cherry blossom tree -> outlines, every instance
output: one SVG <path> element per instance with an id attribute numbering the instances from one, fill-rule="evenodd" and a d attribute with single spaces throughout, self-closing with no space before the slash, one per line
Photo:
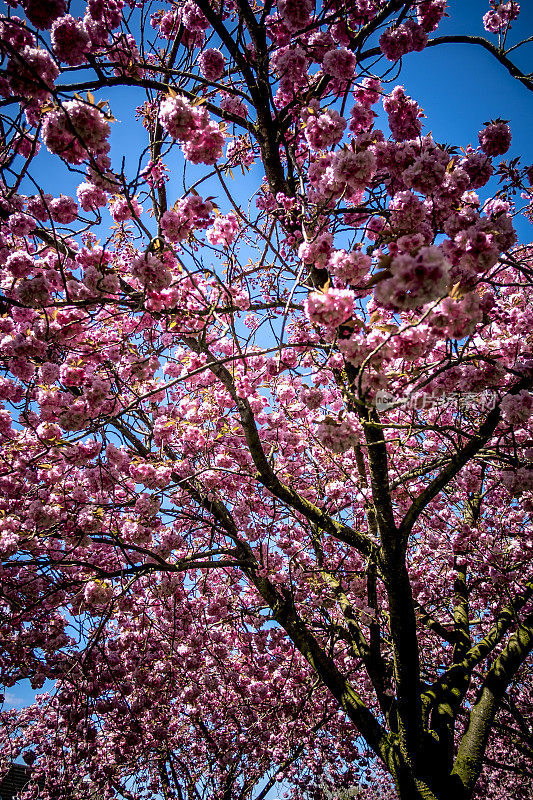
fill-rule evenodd
<path id="1" fill-rule="evenodd" d="M 22 711 L 2 710 L 1 752 L 5 763 L 21 756 L 35 768 L 27 797 L 217 798 L 262 800 L 274 785 L 295 799 L 352 796 L 414 800 L 527 797 L 533 772 L 531 716 L 533 441 L 533 245 L 518 240 L 513 217 L 533 214 L 533 168 L 514 152 L 511 126 L 500 118 L 481 123 L 477 141 L 440 144 L 400 76 L 404 57 L 453 44 L 485 49 L 530 102 L 531 77 L 520 69 L 520 4 L 490 0 L 483 22 L 487 36 L 438 33 L 456 4 L 438 0 L 277 0 L 179 0 L 175 2 L 8 0 L 1 19 L 0 324 L 0 429 L 1 675 L 5 687 L 29 678 L 35 691 L 53 681 L 53 688 Z"/>
<path id="2" fill-rule="evenodd" d="M 156 584 L 151 577 L 137 581 L 135 595 L 125 596 L 103 630 L 84 631 L 90 643 L 79 660 L 73 651 L 68 670 L 64 653 L 63 676 L 52 693 L 40 695 L 37 703 L 21 711 L 4 714 L 6 754 L 13 746 L 23 751 L 24 759 L 34 767 L 33 779 L 56 798 L 83 795 L 136 797 L 157 792 L 168 797 L 246 797 L 252 792 L 260 800 L 283 775 L 306 787 L 316 779 L 317 767 L 342 768 L 345 780 L 355 780 L 364 754 L 353 750 L 354 727 L 340 713 L 330 693 L 316 680 L 310 684 L 307 665 L 279 627 L 265 627 L 264 618 L 249 605 L 243 607 L 240 587 L 230 580 L 207 588 L 202 575 L 198 592 L 184 585 L 183 576 L 162 574 Z"/>

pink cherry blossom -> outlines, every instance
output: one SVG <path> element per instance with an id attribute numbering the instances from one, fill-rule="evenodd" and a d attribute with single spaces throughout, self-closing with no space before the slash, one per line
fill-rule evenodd
<path id="1" fill-rule="evenodd" d="M 326 149 L 339 143 L 346 127 L 346 121 L 339 113 L 336 109 L 326 109 L 322 113 L 318 105 L 312 106 L 302 114 L 302 121 L 305 126 L 305 137 L 312 150 L 317 150 Z"/>
<path id="2" fill-rule="evenodd" d="M 22 94 L 25 98 L 41 101 L 49 97 L 55 81 L 59 74 L 59 70 L 51 57 L 46 51 L 28 45 L 21 50 L 17 56 L 10 59 L 7 66 L 6 74 L 13 94 Z"/>
<path id="3" fill-rule="evenodd" d="M 337 327 L 350 318 L 353 313 L 354 293 L 348 290 L 334 289 L 328 289 L 324 292 L 312 292 L 306 302 L 306 313 L 311 323 L 324 325 L 327 327 Z"/>
<path id="4" fill-rule="evenodd" d="M 78 206 L 72 198 L 67 196 L 60 196 L 60 197 L 52 199 L 50 203 L 50 212 L 53 220 L 60 224 L 67 225 L 73 222 L 77 218 L 78 212 Z"/>
<path id="5" fill-rule="evenodd" d="M 183 152 L 186 158 L 193 163 L 200 163 L 213 164 L 221 157 L 225 136 L 220 127 L 210 119 L 208 112 L 202 107 L 193 107 L 184 97 L 168 97 L 161 105 L 160 114 L 161 122 L 166 131 L 175 139 L 183 141 Z"/>
<path id="6" fill-rule="evenodd" d="M 53 22 L 51 30 L 51 38 L 53 50 L 56 58 L 71 66 L 76 66 L 86 62 L 86 54 L 90 48 L 90 38 L 81 21 L 74 18 L 70 14 L 66 14 Z"/>
<path id="7" fill-rule="evenodd" d="M 107 194 L 100 188 L 91 183 L 84 182 L 79 185 L 77 189 L 77 198 L 83 210 L 87 212 L 92 211 L 107 204 Z"/>
<path id="8" fill-rule="evenodd" d="M 416 257 L 405 254 L 394 257 L 390 267 L 391 277 L 379 283 L 374 294 L 377 302 L 384 305 L 399 308 L 414 308 L 429 302 L 445 293 L 447 286 L 450 266 L 439 247 L 422 247 Z"/>
<path id="9" fill-rule="evenodd" d="M 240 228 L 239 222 L 233 211 L 226 215 L 220 215 L 215 218 L 213 226 L 207 230 L 206 235 L 209 242 L 214 245 L 220 245 L 224 247 L 228 247 L 234 242 L 238 235 Z"/>
<path id="10" fill-rule="evenodd" d="M 115 222 L 120 223 L 130 219 L 138 217 L 142 212 L 142 208 L 136 198 L 129 198 L 118 196 L 113 199 L 110 208 L 110 213 Z"/>
<path id="11" fill-rule="evenodd" d="M 225 65 L 225 59 L 223 55 L 218 49 L 211 48 L 209 49 L 203 50 L 198 59 L 199 68 L 202 75 L 206 80 L 214 82 L 219 80 L 223 76 Z"/>
<path id="12" fill-rule="evenodd" d="M 205 201 L 197 194 L 192 194 L 180 200 L 175 204 L 174 209 L 166 211 L 161 218 L 161 224 L 162 230 L 166 238 L 172 242 L 178 242 L 187 239 L 195 229 L 208 227 L 211 221 L 211 216 L 213 209 L 213 205 L 209 200 Z"/>
<path id="13" fill-rule="evenodd" d="M 533 394 L 525 390 L 521 390 L 517 395 L 506 395 L 502 400 L 500 405 L 504 419 L 515 426 L 519 426 L 528 422 L 533 413 Z"/>
<path id="14" fill-rule="evenodd" d="M 284 24 L 290 31 L 295 32 L 306 26 L 310 21 L 311 14 L 314 8 L 314 0 L 278 0 L 277 5 L 280 16 Z"/>
<path id="15" fill-rule="evenodd" d="M 510 147 L 511 139 L 511 133 L 509 125 L 501 120 L 488 125 L 484 129 L 479 132 L 479 143 L 484 153 L 489 156 L 496 156 L 505 154 Z"/>
<path id="16" fill-rule="evenodd" d="M 324 55 L 322 62 L 322 68 L 324 72 L 339 80 L 343 81 L 350 80 L 354 77 L 356 68 L 356 59 L 353 53 L 349 50 L 345 48 L 334 49 L 330 50 Z"/>
<path id="17" fill-rule="evenodd" d="M 65 0 L 25 0 L 24 4 L 24 8 L 27 19 L 38 28 L 45 29 L 49 29 L 54 21 L 61 17 L 65 14 L 67 7 Z"/>
<path id="18" fill-rule="evenodd" d="M 416 102 L 405 94 L 403 86 L 396 86 L 388 97 L 384 98 L 383 103 L 384 108 L 388 116 L 389 125 L 393 136 L 397 141 L 414 138 L 421 132 L 421 124 L 419 120 L 423 113 Z"/>
<path id="19" fill-rule="evenodd" d="M 65 102 L 59 109 L 49 112 L 45 115 L 41 134 L 44 142 L 50 152 L 59 155 L 67 162 L 73 164 L 80 164 L 91 155 L 97 155 L 106 154 L 109 150 L 108 138 L 110 134 L 110 128 L 109 123 L 101 111 L 95 107 L 77 100 Z"/>
<path id="20" fill-rule="evenodd" d="M 492 9 L 485 14 L 483 18 L 483 23 L 486 30 L 491 33 L 500 33 L 509 27 L 511 22 L 518 18 L 520 11 L 520 4 L 514 0 L 509 0 L 509 2 L 499 2 L 499 0 L 491 0 Z"/>
<path id="21" fill-rule="evenodd" d="M 172 280 L 172 276 L 162 261 L 148 252 L 137 256 L 132 260 L 132 273 L 140 282 L 145 288 L 161 289 L 169 286 Z"/>
<path id="22" fill-rule="evenodd" d="M 436 30 L 443 16 L 446 16 L 447 0 L 422 0 L 418 3 L 417 12 L 417 17 L 420 25 L 428 32 L 432 32 Z"/>

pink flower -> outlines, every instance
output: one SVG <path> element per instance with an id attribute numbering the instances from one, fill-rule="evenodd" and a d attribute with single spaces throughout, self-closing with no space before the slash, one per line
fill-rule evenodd
<path id="1" fill-rule="evenodd" d="M 223 110 L 242 118 L 246 118 L 248 115 L 248 109 L 239 97 L 230 94 L 225 92 L 221 92 L 220 106 Z"/>
<path id="2" fill-rule="evenodd" d="M 324 267 L 329 259 L 332 247 L 333 237 L 330 232 L 326 231 L 318 234 L 312 241 L 302 243 L 299 248 L 298 253 L 299 258 L 307 264 L 312 264 L 316 267 Z"/>
<path id="3" fill-rule="evenodd" d="M 175 205 L 173 209 L 164 213 L 161 219 L 161 228 L 166 239 L 171 242 L 178 242 L 187 239 L 194 230 L 200 228 L 206 228 L 211 222 L 211 217 L 213 206 L 211 202 L 207 200 L 203 200 L 199 195 L 191 194 L 179 200 Z"/>
<path id="4" fill-rule="evenodd" d="M 321 63 L 326 53 L 333 48 L 335 44 L 334 40 L 329 31 L 316 31 L 309 36 L 308 47 L 313 59 L 318 63 Z"/>
<path id="5" fill-rule="evenodd" d="M 401 25 L 396 28 L 390 28 L 383 32 L 379 39 L 379 45 L 382 52 L 387 59 L 394 62 L 410 51 L 412 42 L 411 36 L 405 25 Z"/>
<path id="6" fill-rule="evenodd" d="M 180 23 L 177 17 L 177 14 L 175 10 L 165 12 L 160 16 L 152 15 L 151 26 L 154 27 L 158 30 L 158 35 L 162 38 L 169 38 L 175 34 Z"/>
<path id="7" fill-rule="evenodd" d="M 324 393 L 320 388 L 303 386 L 301 392 L 301 400 L 309 410 L 318 410 L 324 401 Z"/>
<path id="8" fill-rule="evenodd" d="M 38 221 L 43 222 L 49 219 L 49 210 L 48 205 L 52 199 L 52 195 L 43 193 L 43 196 L 39 195 L 35 195 L 28 198 L 26 208 L 27 213 L 32 216 Z"/>
<path id="9" fill-rule="evenodd" d="M 25 134 L 23 134 L 13 141 L 12 146 L 14 152 L 21 155 L 25 158 L 30 158 L 34 153 L 35 155 L 39 152 L 40 144 L 36 141 L 36 137 Z"/>
<path id="10" fill-rule="evenodd" d="M 305 309 L 310 322 L 332 328 L 336 328 L 353 316 L 354 293 L 348 290 L 332 289 L 331 288 L 324 292 L 311 292 L 305 303 Z"/>
<path id="11" fill-rule="evenodd" d="M 139 204 L 136 198 L 127 198 L 123 196 L 116 196 L 112 201 L 110 208 L 110 213 L 115 222 L 120 223 L 130 219 L 138 217 L 142 212 L 142 208 Z"/>
<path id="12" fill-rule="evenodd" d="M 46 100 L 49 96 L 55 80 L 59 74 L 59 70 L 49 54 L 44 50 L 29 46 L 25 46 L 17 57 L 9 60 L 6 71 L 13 94 L 19 94 L 29 99 L 40 100 Z"/>
<path id="13" fill-rule="evenodd" d="M 160 109 L 160 120 L 163 127 L 173 138 L 183 142 L 182 150 L 186 159 L 196 164 L 200 163 L 213 164 L 222 156 L 225 134 L 217 124 L 209 118 L 209 114 L 203 106 L 194 106 L 182 96 L 166 98 L 162 103 Z"/>
<path id="14" fill-rule="evenodd" d="M 203 51 L 198 58 L 198 64 L 200 72 L 205 79 L 211 82 L 216 82 L 223 76 L 226 61 L 222 53 L 217 49 L 210 48 Z"/>
<path id="15" fill-rule="evenodd" d="M 302 111 L 301 118 L 304 125 L 304 135 L 311 149 L 315 151 L 328 148 L 338 144 L 342 137 L 346 125 L 346 121 L 339 113 L 336 109 L 327 109 L 321 113 L 317 100 Z"/>
<path id="16" fill-rule="evenodd" d="M 34 260 L 29 254 L 22 250 L 16 250 L 8 256 L 5 267 L 15 278 L 27 277 L 34 270 Z"/>
<path id="17" fill-rule="evenodd" d="M 18 213 L 11 214 L 8 221 L 9 228 L 13 234 L 23 237 L 31 233 L 36 227 L 34 219 L 25 213 L 17 212 Z"/>
<path id="18" fill-rule="evenodd" d="M 14 51 L 19 52 L 27 45 L 34 46 L 36 42 L 35 36 L 29 30 L 26 24 L 20 17 L 14 15 L 9 17 L 3 16 L 0 20 L 0 37 L 3 43 L 10 46 Z"/>
<path id="19" fill-rule="evenodd" d="M 470 292 L 460 299 L 445 298 L 434 310 L 430 320 L 431 327 L 447 337 L 459 339 L 472 334 L 482 318 L 482 308 L 481 299 L 476 292 Z"/>
<path id="20" fill-rule="evenodd" d="M 362 80 L 360 84 L 355 87 L 354 92 L 354 96 L 357 102 L 362 106 L 369 107 L 378 102 L 380 96 L 381 82 L 378 78 L 371 77 L 367 77 Z"/>
<path id="21" fill-rule="evenodd" d="M 44 275 L 40 274 L 33 278 L 25 280 L 18 284 L 15 294 L 18 300 L 24 305 L 31 307 L 39 307 L 44 306 L 50 301 L 50 295 L 49 293 L 50 285 Z"/>
<path id="22" fill-rule="evenodd" d="M 422 202 L 417 198 L 415 194 L 409 191 L 403 191 L 394 195 L 389 204 L 389 208 L 392 212 L 389 219 L 390 228 L 399 230 L 412 231 L 416 230 L 426 218 L 426 210 Z"/>
<path id="23" fill-rule="evenodd" d="M 470 149 L 466 153 L 465 157 L 459 162 L 459 166 L 468 174 L 470 181 L 470 185 L 472 189 L 480 188 L 488 182 L 493 173 L 493 167 L 489 157 L 484 152 L 474 151 Z"/>
<path id="24" fill-rule="evenodd" d="M 356 104 L 351 108 L 350 117 L 349 130 L 358 135 L 372 128 L 376 114 L 368 107 Z"/>
<path id="25" fill-rule="evenodd" d="M 71 15 L 67 14 L 54 22 L 51 31 L 51 40 L 54 53 L 57 59 L 71 66 L 76 66 L 85 63 L 86 59 L 86 54 L 90 48 L 90 39 L 88 34 L 83 25 L 82 21 L 74 19 Z"/>
<path id="26" fill-rule="evenodd" d="M 251 166 L 254 163 L 256 154 L 254 147 L 247 136 L 240 135 L 230 140 L 226 148 L 226 160 L 232 166 L 241 165 L 245 167 Z"/>
<path id="27" fill-rule="evenodd" d="M 54 363 L 50 362 L 44 362 L 39 369 L 39 378 L 40 382 L 44 383 L 49 385 L 55 383 L 59 379 L 60 369 L 58 365 Z"/>
<path id="28" fill-rule="evenodd" d="M 55 20 L 65 14 L 67 7 L 65 0 L 25 0 L 24 6 L 27 19 L 36 27 L 44 30 L 49 29 Z"/>
<path id="29" fill-rule="evenodd" d="M 423 113 L 416 102 L 406 95 L 403 86 L 396 86 L 388 97 L 384 98 L 383 103 L 384 109 L 388 115 L 389 127 L 394 138 L 398 141 L 415 138 L 418 136 L 421 130 L 421 124 L 419 120 Z"/>
<path id="30" fill-rule="evenodd" d="M 330 50 L 326 53 L 322 62 L 322 68 L 324 72 L 332 77 L 342 81 L 348 81 L 354 78 L 357 61 L 355 54 L 346 48 L 342 47 L 338 49 Z"/>
<path id="31" fill-rule="evenodd" d="M 125 34 L 121 33 L 113 36 L 112 45 L 108 51 L 108 59 L 116 64 L 113 71 L 115 76 L 125 76 L 132 77 L 139 80 L 144 76 L 145 71 L 141 66 L 141 56 L 135 40 L 132 34 Z"/>
<path id="32" fill-rule="evenodd" d="M 445 10 L 447 6 L 447 0 L 422 0 L 418 3 L 417 12 L 417 17 L 420 24 L 426 32 L 433 32 L 437 28 L 442 18 L 445 14 Z"/>
<path id="33" fill-rule="evenodd" d="M 187 0 L 178 11 L 178 17 L 186 29 L 191 32 L 196 32 L 203 33 L 209 27 L 209 23 L 204 15 L 193 0 Z"/>
<path id="34" fill-rule="evenodd" d="M 85 370 L 81 367 L 76 367 L 69 363 L 65 363 L 61 365 L 59 372 L 59 380 L 66 386 L 81 386 L 85 376 Z"/>
<path id="35" fill-rule="evenodd" d="M 0 552 L 3 558 L 7 558 L 14 554 L 18 549 L 20 537 L 13 532 L 9 531 L 0 531 Z"/>
<path id="36" fill-rule="evenodd" d="M 512 425 L 520 426 L 526 424 L 533 413 L 533 394 L 526 390 L 521 390 L 517 395 L 506 395 L 501 401 L 500 406 L 504 419 Z"/>
<path id="37" fill-rule="evenodd" d="M 511 143 L 511 131 L 509 125 L 503 121 L 499 120 L 490 124 L 479 132 L 478 136 L 480 145 L 485 154 L 492 157 L 505 154 L 509 148 Z"/>
<path id="38" fill-rule="evenodd" d="M 83 19 L 83 26 L 89 36 L 90 41 L 93 49 L 98 48 L 105 47 L 109 44 L 110 30 L 111 29 L 104 21 L 100 21 L 96 19 L 88 13 L 86 13 Z"/>
<path id="39" fill-rule="evenodd" d="M 355 153 L 351 148 L 344 148 L 334 153 L 330 170 L 336 184 L 340 187 L 342 192 L 346 187 L 349 194 L 365 189 L 367 185 L 373 176 L 376 170 L 376 160 L 374 155 L 369 148 Z"/>
<path id="40" fill-rule="evenodd" d="M 289 46 L 275 51 L 271 59 L 272 66 L 282 80 L 295 83 L 297 85 L 303 85 L 308 63 L 305 52 L 300 46 Z"/>
<path id="41" fill-rule="evenodd" d="M 206 234 L 207 238 L 211 244 L 225 247 L 229 247 L 236 239 L 240 229 L 239 223 L 234 213 L 232 211 L 227 215 L 220 215 L 216 217 L 212 228 L 209 229 Z"/>
<path id="42" fill-rule="evenodd" d="M 449 161 L 449 157 L 446 153 L 435 146 L 431 139 L 426 137 L 421 153 L 412 162 L 401 174 L 401 179 L 406 186 L 427 195 L 432 194 L 437 187 L 442 186 L 446 178 L 446 168 Z M 466 174 L 463 173 L 466 179 Z"/>
<path id="43" fill-rule="evenodd" d="M 221 128 L 213 121 L 209 121 L 204 127 L 199 130 L 187 141 L 183 144 L 182 150 L 184 157 L 192 163 L 197 164 L 201 163 L 208 164 L 214 164 L 222 157 L 225 138 L 225 134 Z"/>
<path id="44" fill-rule="evenodd" d="M 389 28 L 380 36 L 379 43 L 381 50 L 388 60 L 392 61 L 396 61 L 404 55 L 413 51 L 420 51 L 424 49 L 427 43 L 428 35 L 424 28 L 416 23 L 411 18 L 405 23 L 401 24 L 395 28 Z"/>
<path id="45" fill-rule="evenodd" d="M 314 6 L 314 0 L 278 0 L 277 6 L 279 14 L 284 24 L 288 30 L 292 32 L 300 30 L 309 24 Z"/>
<path id="46" fill-rule="evenodd" d="M 162 261 L 148 252 L 147 254 L 142 254 L 133 259 L 131 266 L 132 273 L 147 289 L 156 290 L 168 287 L 172 281 L 172 276 Z"/>
<path id="47" fill-rule="evenodd" d="M 86 583 L 84 591 L 84 600 L 88 607 L 99 608 L 106 605 L 110 601 L 113 596 L 113 590 L 111 585 L 103 581 L 93 580 Z"/>
<path id="48" fill-rule="evenodd" d="M 387 308 L 413 309 L 430 302 L 446 293 L 450 265 L 439 248 L 431 246 L 421 248 L 417 256 L 402 254 L 394 257 L 390 267 L 391 277 L 380 282 L 376 287 L 374 295 L 376 302 Z"/>
<path id="49" fill-rule="evenodd" d="M 117 28 L 120 24 L 122 20 L 122 10 L 125 4 L 125 0 L 87 0 L 87 12 L 95 21 L 103 23 L 110 29 Z"/>
<path id="50" fill-rule="evenodd" d="M 358 444 L 361 438 L 361 429 L 360 424 L 355 414 L 350 411 L 340 423 L 331 418 L 327 418 L 318 424 L 316 428 L 316 434 L 321 443 L 328 449 L 335 453 L 340 454 L 344 453 L 348 451 Z"/>
<path id="51" fill-rule="evenodd" d="M 106 448 L 106 454 L 108 462 L 111 466 L 119 471 L 127 473 L 131 462 L 131 459 L 126 450 L 123 446 L 117 448 L 116 446 L 109 442 Z"/>
<path id="52" fill-rule="evenodd" d="M 64 103 L 59 109 L 49 112 L 45 115 L 42 130 L 42 138 L 50 152 L 59 155 L 67 162 L 73 164 L 81 164 L 90 154 L 95 155 L 106 154 L 109 150 L 108 138 L 110 134 L 110 126 L 103 113 L 96 107 L 78 100 L 72 100 Z"/>
<path id="53" fill-rule="evenodd" d="M 496 0 L 491 0 L 492 9 L 484 15 L 483 20 L 484 26 L 487 31 L 493 33 L 499 33 L 503 31 L 509 26 L 512 21 L 516 20 L 520 12 L 520 4 L 512 0 L 505 2 L 501 2 L 496 6 Z"/>
<path id="54" fill-rule="evenodd" d="M 67 225 L 73 222 L 77 218 L 78 212 L 78 207 L 75 201 L 70 197 L 62 195 L 60 197 L 52 199 L 50 203 L 50 212 L 53 220 L 59 224 Z"/>
<path id="55" fill-rule="evenodd" d="M 327 266 L 329 271 L 335 276 L 341 280 L 349 284 L 359 284 L 367 277 L 372 265 L 372 259 L 367 255 L 357 250 L 350 252 L 341 249 L 333 252 L 329 259 Z"/>
<path id="56" fill-rule="evenodd" d="M 104 207 L 107 203 L 107 194 L 100 188 L 91 183 L 84 182 L 79 185 L 76 192 L 78 200 L 83 210 L 87 212 L 96 210 L 99 207 Z"/>

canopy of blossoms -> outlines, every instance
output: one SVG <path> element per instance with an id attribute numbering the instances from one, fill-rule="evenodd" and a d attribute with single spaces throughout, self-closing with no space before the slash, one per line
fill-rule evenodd
<path id="1" fill-rule="evenodd" d="M 295 800 L 366 796 L 372 800 L 527 799 L 533 770 L 531 717 L 533 442 L 533 246 L 518 239 L 516 218 L 533 215 L 533 167 L 514 150 L 511 126 L 502 118 L 480 122 L 476 141 L 441 144 L 402 76 L 402 59 L 418 59 L 425 48 L 482 47 L 508 81 L 519 81 L 527 109 L 532 76 L 522 69 L 524 32 L 518 3 L 491 0 L 483 17 L 485 35 L 440 33 L 461 4 L 442 0 L 257 0 L 86 0 L 8 0 L 0 17 L 0 438 L 0 675 L 5 688 L 27 680 L 39 695 L 24 709 L 0 708 L 0 775 L 21 757 L 33 770 L 24 799 L 264 800 L 271 790 Z"/>

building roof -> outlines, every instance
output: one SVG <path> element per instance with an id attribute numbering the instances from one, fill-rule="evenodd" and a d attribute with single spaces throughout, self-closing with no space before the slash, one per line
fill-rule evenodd
<path id="1" fill-rule="evenodd" d="M 13 763 L 9 768 L 8 772 L 4 774 L 0 781 L 0 800 L 13 800 L 16 796 L 26 785 L 30 779 L 32 770 L 29 766 Z"/>

